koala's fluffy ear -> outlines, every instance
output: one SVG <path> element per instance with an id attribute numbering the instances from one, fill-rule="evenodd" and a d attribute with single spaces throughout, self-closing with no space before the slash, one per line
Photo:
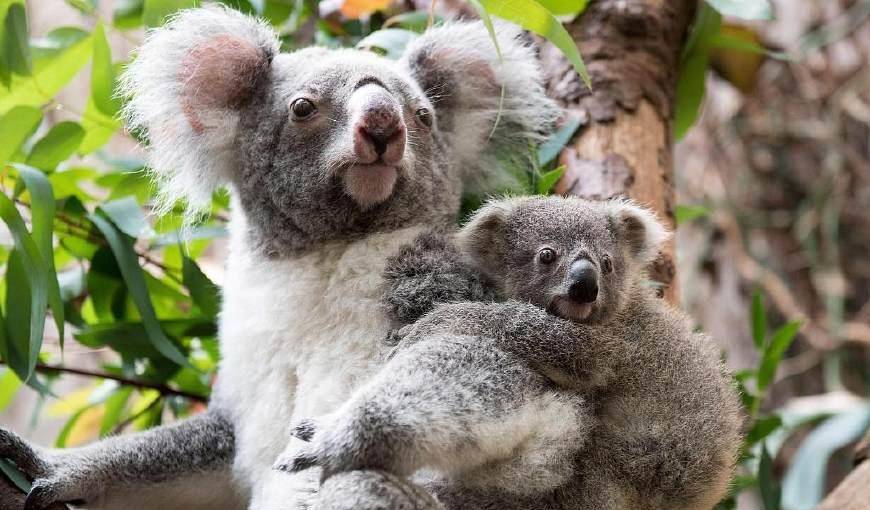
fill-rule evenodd
<path id="1" fill-rule="evenodd" d="M 502 151 L 525 150 L 530 139 L 539 139 L 551 130 L 560 111 L 546 94 L 540 67 L 530 40 L 515 26 L 496 22 L 495 29 L 501 53 L 501 60 L 489 33 L 482 22 L 454 22 L 428 30 L 408 47 L 401 62 L 435 106 L 438 130 L 446 136 L 459 168 L 463 169 L 467 182 L 487 178 L 487 173 L 498 167 L 494 155 Z"/>
<path id="2" fill-rule="evenodd" d="M 621 241 L 625 243 L 630 253 L 640 262 L 644 264 L 650 262 L 656 258 L 661 247 L 670 237 L 670 233 L 665 226 L 661 223 L 653 212 L 646 208 L 641 206 L 630 200 L 620 199 L 607 201 L 606 205 L 612 218 L 614 227 Z"/>
<path id="3" fill-rule="evenodd" d="M 465 224 L 456 235 L 456 241 L 462 253 L 472 261 L 475 266 L 492 276 L 497 276 L 497 270 L 503 266 L 501 255 L 505 250 L 505 228 L 510 217 L 522 199 L 504 199 L 500 200 L 492 200 L 478 210 Z"/>
<path id="4" fill-rule="evenodd" d="M 126 71 L 121 82 L 122 94 L 129 98 L 125 111 L 129 127 L 143 129 L 150 142 L 149 163 L 160 187 L 163 207 L 170 207 L 177 199 L 185 199 L 193 211 L 208 205 L 214 188 L 227 182 L 235 166 L 232 148 L 237 131 L 240 108 L 268 81 L 273 57 L 277 54 L 279 45 L 275 34 L 266 24 L 221 6 L 184 10 L 162 27 L 149 33 L 135 60 Z"/>

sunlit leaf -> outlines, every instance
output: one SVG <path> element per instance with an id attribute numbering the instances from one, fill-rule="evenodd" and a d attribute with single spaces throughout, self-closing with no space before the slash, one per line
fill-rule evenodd
<path id="1" fill-rule="evenodd" d="M 763 354 L 761 363 L 758 370 L 757 381 L 759 391 L 763 391 L 773 380 L 777 368 L 782 357 L 795 338 L 801 326 L 801 321 L 793 321 L 786 324 L 773 333 L 769 343 Z"/>
<path id="2" fill-rule="evenodd" d="M 85 135 L 85 131 L 79 124 L 69 121 L 64 121 L 53 126 L 48 133 L 36 142 L 26 160 L 28 165 L 47 171 L 54 171 L 59 164 L 69 158 L 79 147 Z"/>
<path id="3" fill-rule="evenodd" d="M 412 31 L 416 33 L 422 33 L 429 25 L 429 12 L 424 10 L 418 10 L 416 11 L 404 12 L 391 17 L 384 21 L 383 28 L 400 28 Z M 432 20 L 434 24 L 442 21 L 440 17 L 437 16 Z"/>
<path id="4" fill-rule="evenodd" d="M 113 21 L 113 25 L 118 28 L 127 29 L 134 28 L 142 25 L 142 16 L 144 4 L 144 0 L 117 0 L 114 2 Z"/>
<path id="5" fill-rule="evenodd" d="M 66 3 L 70 5 L 85 14 L 90 14 L 94 12 L 96 8 L 96 0 L 66 0 Z"/>
<path id="6" fill-rule="evenodd" d="M 537 0 L 540 4 L 553 14 L 559 16 L 576 16 L 583 12 L 588 4 L 588 0 Z"/>
<path id="7" fill-rule="evenodd" d="M 567 168 L 563 165 L 555 169 L 548 172 L 543 173 L 538 180 L 536 192 L 542 195 L 548 195 L 564 174 Z"/>
<path id="8" fill-rule="evenodd" d="M 91 74 L 91 98 L 96 106 L 102 113 L 111 118 L 118 113 L 120 106 L 119 100 L 114 95 L 115 77 L 110 46 L 107 40 L 102 23 L 98 22 L 92 32 L 93 44 L 93 56 Z"/>
<path id="9" fill-rule="evenodd" d="M 517 24 L 523 28 L 541 36 L 549 41 L 562 51 L 587 86 L 591 88 L 591 83 L 584 63 L 575 42 L 559 20 L 554 15 L 535 0 L 513 0 L 509 1 L 497 0 L 476 0 L 492 15 Z"/>
<path id="10" fill-rule="evenodd" d="M 6 409 L 12 401 L 21 384 L 20 380 L 16 375 L 14 371 L 10 369 L 5 369 L 0 376 L 0 412 Z"/>
<path id="11" fill-rule="evenodd" d="M 4 115 L 0 117 L 0 165 L 9 160 L 18 150 L 25 141 L 34 133 L 41 123 L 42 117 L 42 112 L 38 109 L 28 106 L 17 106 L 12 108 Z"/>
<path id="12" fill-rule="evenodd" d="M 706 0 L 706 2 L 721 14 L 735 17 L 747 20 L 768 20 L 773 18 L 773 13 L 771 5 L 768 0 Z"/>
<path id="13" fill-rule="evenodd" d="M 681 204 L 676 206 L 674 213 L 676 224 L 681 225 L 702 217 L 708 216 L 711 212 L 709 208 L 699 205 L 689 205 Z"/>
<path id="14" fill-rule="evenodd" d="M 145 279 L 130 239 L 125 238 L 122 232 L 108 220 L 97 214 L 93 214 L 88 216 L 103 234 L 108 242 L 117 261 L 132 298 L 143 320 L 143 324 L 154 347 L 167 358 L 182 366 L 190 366 L 185 356 L 166 336 L 158 321 L 146 286 Z"/>
<path id="15" fill-rule="evenodd" d="M 102 421 L 100 426 L 99 433 L 101 437 L 106 435 L 113 431 L 118 424 L 129 399 L 133 391 L 133 387 L 121 387 L 114 391 L 112 395 L 107 398 L 104 405 L 105 407 Z"/>

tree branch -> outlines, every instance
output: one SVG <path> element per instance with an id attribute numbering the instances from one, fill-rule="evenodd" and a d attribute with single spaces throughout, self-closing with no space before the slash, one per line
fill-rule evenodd
<path id="1" fill-rule="evenodd" d="M 70 374 L 94 378 L 113 380 L 123 385 L 144 389 L 151 389 L 157 391 L 164 396 L 177 396 L 204 403 L 208 403 L 208 397 L 190 392 L 174 389 L 165 384 L 155 383 L 132 379 L 103 372 L 100 372 L 83 369 L 41 363 L 37 363 L 35 369 L 40 372 L 44 373 L 49 372 Z"/>

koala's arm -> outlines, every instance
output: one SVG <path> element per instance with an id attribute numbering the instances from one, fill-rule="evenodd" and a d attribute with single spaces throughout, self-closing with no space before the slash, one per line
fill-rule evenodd
<path id="1" fill-rule="evenodd" d="M 29 444 L 8 430 L 0 429 L 0 456 L 12 460 L 26 476 L 32 479 L 32 488 L 26 499 L 25 510 L 49 509 L 61 501 L 91 508 L 123 508 L 130 510 L 154 508 L 171 509 L 209 508 L 238 509 L 244 506 L 232 483 L 231 468 L 234 451 L 233 427 L 226 417 L 216 411 L 211 411 L 172 425 L 160 427 L 145 432 L 111 437 L 85 447 L 57 450 L 42 449 Z"/>
<path id="2" fill-rule="evenodd" d="M 442 333 L 483 336 L 494 339 L 499 347 L 523 359 L 558 385 L 579 390 L 586 390 L 602 387 L 612 379 L 618 366 L 631 355 L 632 348 L 612 326 L 578 324 L 559 318 L 532 304 L 511 300 L 498 303 L 460 303 L 440 305 L 415 323 L 400 330 L 398 338 L 405 346 L 431 335 Z"/>
<path id="3" fill-rule="evenodd" d="M 493 301 L 497 295 L 493 283 L 464 260 L 448 233 L 432 230 L 419 235 L 412 243 L 403 247 L 399 253 L 388 259 L 384 272 L 386 286 L 382 300 L 388 316 L 397 324 L 403 325 L 412 323 L 433 309 L 437 304 L 466 301 Z"/>

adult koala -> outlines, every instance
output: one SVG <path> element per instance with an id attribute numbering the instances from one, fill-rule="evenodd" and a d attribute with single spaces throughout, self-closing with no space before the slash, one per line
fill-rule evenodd
<path id="1" fill-rule="evenodd" d="M 228 186 L 232 196 L 231 236 L 220 326 L 222 361 L 209 413 L 174 426 L 108 439 L 81 449 L 52 451 L 31 447 L 9 432 L 0 433 L 0 455 L 12 458 L 35 481 L 26 508 L 44 509 L 59 501 L 80 503 L 90 508 L 241 508 L 294 508 L 307 505 L 319 481 L 315 473 L 290 476 L 271 467 L 290 439 L 287 423 L 333 411 L 381 367 L 387 346 L 382 341 L 392 326 L 380 304 L 385 259 L 425 228 L 454 225 L 464 184 L 497 166 L 494 152 L 520 148 L 550 127 L 558 111 L 544 93 L 534 53 L 515 29 L 497 26 L 501 57 L 481 23 L 455 23 L 427 31 L 395 62 L 364 51 L 313 48 L 281 54 L 276 36 L 267 25 L 230 10 L 213 7 L 187 10 L 148 36 L 122 86 L 131 99 L 127 108 L 131 127 L 143 129 L 150 141 L 150 163 L 167 205 L 184 198 L 195 211 L 208 204 L 214 188 Z M 374 483 L 362 473 L 359 483 Z"/>

